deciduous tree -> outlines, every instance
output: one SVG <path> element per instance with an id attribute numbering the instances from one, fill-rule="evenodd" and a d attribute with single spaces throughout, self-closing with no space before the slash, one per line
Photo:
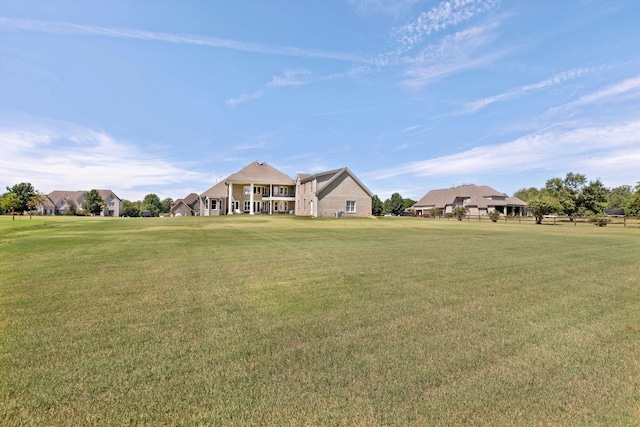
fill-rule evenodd
<path id="1" fill-rule="evenodd" d="M 385 200 L 384 205 L 384 209 L 385 213 L 390 213 L 394 215 L 398 215 L 404 211 L 404 204 L 402 196 L 398 193 L 393 193 L 389 199 Z"/>
<path id="2" fill-rule="evenodd" d="M 123 215 L 127 217 L 139 217 L 140 215 L 140 209 L 141 203 L 140 201 L 132 202 L 128 200 L 123 200 Z"/>
<path id="3" fill-rule="evenodd" d="M 11 192 L 7 192 L 0 197 L 0 208 L 3 213 L 11 213 L 14 220 L 15 218 L 16 206 L 20 204 L 20 200 L 16 194 Z"/>
<path id="4" fill-rule="evenodd" d="M 158 216 L 162 209 L 162 204 L 159 198 L 156 194 L 150 193 L 145 196 L 143 200 L 141 210 L 147 210 L 151 212 L 152 216 Z"/>
<path id="5" fill-rule="evenodd" d="M 380 215 L 382 214 L 384 209 L 383 204 L 383 203 L 379 198 L 377 195 L 373 195 L 372 198 L 372 215 Z"/>
<path id="6" fill-rule="evenodd" d="M 171 208 L 172 202 L 173 204 L 173 199 L 169 198 L 166 198 L 162 200 L 161 205 L 161 212 L 164 213 L 169 213 Z"/>
<path id="7" fill-rule="evenodd" d="M 542 193 L 528 201 L 528 210 L 532 213 L 536 220 L 536 224 L 541 224 L 544 216 L 549 214 L 561 212 L 563 207 L 556 198 L 548 194 Z"/>
<path id="8" fill-rule="evenodd" d="M 102 211 L 105 205 L 104 201 L 99 194 L 98 190 L 93 189 L 86 193 L 84 200 L 82 203 L 82 209 L 86 212 L 90 213 L 92 216 L 99 215 Z"/>
<path id="9" fill-rule="evenodd" d="M 609 198 L 609 191 L 598 178 L 594 181 L 591 181 L 583 188 L 578 197 L 578 204 L 580 208 L 584 213 L 591 214 L 601 213 L 607 205 L 607 202 Z"/>
<path id="10" fill-rule="evenodd" d="M 36 191 L 30 183 L 26 183 L 22 182 L 24 183 L 17 184 L 12 187 L 5 187 L 9 192 L 14 194 L 17 198 L 16 206 L 14 206 L 14 211 L 20 214 L 28 210 L 29 206 L 29 202 L 36 193 Z"/>
<path id="11" fill-rule="evenodd" d="M 632 198 L 634 193 L 632 187 L 629 185 L 624 185 L 610 189 L 608 205 L 607 207 L 610 208 L 624 209 Z"/>
<path id="12" fill-rule="evenodd" d="M 640 181 L 636 185 L 634 194 L 633 195 L 628 202 L 625 208 L 625 213 L 632 215 L 636 215 L 640 214 Z"/>

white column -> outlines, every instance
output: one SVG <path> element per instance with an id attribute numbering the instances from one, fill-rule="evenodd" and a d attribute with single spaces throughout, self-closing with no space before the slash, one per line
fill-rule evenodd
<path id="1" fill-rule="evenodd" d="M 254 182 L 250 183 L 250 208 L 249 213 L 250 215 L 254 215 Z"/>
<path id="2" fill-rule="evenodd" d="M 231 215 L 233 214 L 233 200 L 232 191 L 233 185 L 230 181 L 228 184 L 229 191 L 228 198 L 228 214 Z"/>
<path id="3" fill-rule="evenodd" d="M 273 184 L 270 184 L 270 203 L 269 214 L 272 215 L 273 213 Z"/>

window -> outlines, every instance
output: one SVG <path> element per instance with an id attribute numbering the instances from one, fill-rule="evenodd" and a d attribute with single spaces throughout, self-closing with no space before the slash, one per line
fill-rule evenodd
<path id="1" fill-rule="evenodd" d="M 209 199 L 207 199 L 209 198 L 205 199 L 205 205 L 204 203 L 205 209 L 209 209 Z"/>
<path id="2" fill-rule="evenodd" d="M 211 209 L 213 210 L 217 210 L 217 200 L 211 200 Z"/>
<path id="3" fill-rule="evenodd" d="M 115 202 L 114 201 L 110 201 L 109 203 L 109 207 L 113 207 L 115 206 Z"/>
<path id="4" fill-rule="evenodd" d="M 239 209 L 239 201 L 235 201 L 233 202 L 234 210 L 238 211 Z"/>
<path id="5" fill-rule="evenodd" d="M 254 194 L 261 194 L 261 187 L 259 186 L 255 186 L 254 189 Z"/>
<path id="6" fill-rule="evenodd" d="M 346 204 L 346 212 L 349 213 L 355 213 L 356 211 L 356 202 L 354 201 L 347 201 Z"/>
<path id="7" fill-rule="evenodd" d="M 243 189 L 243 194 L 246 195 L 250 195 L 251 189 L 251 187 L 249 186 L 244 186 Z"/>
<path id="8" fill-rule="evenodd" d="M 244 212 L 249 212 L 250 210 L 251 202 L 249 200 L 245 200 L 244 203 Z"/>

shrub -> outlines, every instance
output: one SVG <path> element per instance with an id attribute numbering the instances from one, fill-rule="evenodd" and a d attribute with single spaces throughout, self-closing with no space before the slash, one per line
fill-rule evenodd
<path id="1" fill-rule="evenodd" d="M 590 221 L 594 223 L 594 225 L 596 225 L 602 227 L 606 226 L 611 222 L 611 218 L 608 217 L 601 213 L 598 213 L 591 215 Z"/>
<path id="2" fill-rule="evenodd" d="M 500 217 L 500 212 L 494 210 L 488 213 L 489 218 L 493 221 L 491 222 L 497 222 Z"/>
<path id="3" fill-rule="evenodd" d="M 467 212 L 467 208 L 463 207 L 458 207 L 454 210 L 454 214 L 460 222 L 462 219 Z"/>

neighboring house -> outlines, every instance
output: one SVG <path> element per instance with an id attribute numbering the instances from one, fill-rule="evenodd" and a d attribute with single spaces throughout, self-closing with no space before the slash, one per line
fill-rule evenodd
<path id="1" fill-rule="evenodd" d="M 492 188 L 487 186 L 478 186 L 470 184 L 447 189 L 442 189 L 429 191 L 426 195 L 413 205 L 412 209 L 419 215 L 425 214 L 431 209 L 435 208 L 442 209 L 444 213 L 452 213 L 457 207 L 465 207 L 468 211 L 468 215 L 485 215 L 492 211 L 497 211 L 504 215 L 523 215 L 527 203 L 516 197 L 508 197 Z"/>
<path id="2" fill-rule="evenodd" d="M 171 216 L 195 216 L 200 215 L 200 199 L 197 193 L 192 193 L 183 199 L 179 199 L 173 202 L 171 206 L 170 211 Z"/>
<path id="3" fill-rule="evenodd" d="M 311 175 L 307 174 L 298 174 L 296 185 L 296 215 L 319 217 L 334 216 L 370 216 L 372 212 L 372 192 L 347 168 L 347 167 Z"/>
<path id="4" fill-rule="evenodd" d="M 88 191 L 53 191 L 47 195 L 48 200 L 43 207 L 39 209 L 39 213 L 46 215 L 64 214 L 73 204 L 77 212 L 82 212 L 82 204 Z M 105 203 L 104 209 L 99 216 L 121 216 L 123 212 L 123 202 L 110 190 L 98 190 L 99 195 Z"/>
<path id="5" fill-rule="evenodd" d="M 290 177 L 264 162 L 254 162 L 223 180 L 200 195 L 200 211 L 202 216 L 245 213 L 251 215 L 261 213 L 271 214 L 280 213 L 292 213 L 295 209 L 295 181 Z"/>

